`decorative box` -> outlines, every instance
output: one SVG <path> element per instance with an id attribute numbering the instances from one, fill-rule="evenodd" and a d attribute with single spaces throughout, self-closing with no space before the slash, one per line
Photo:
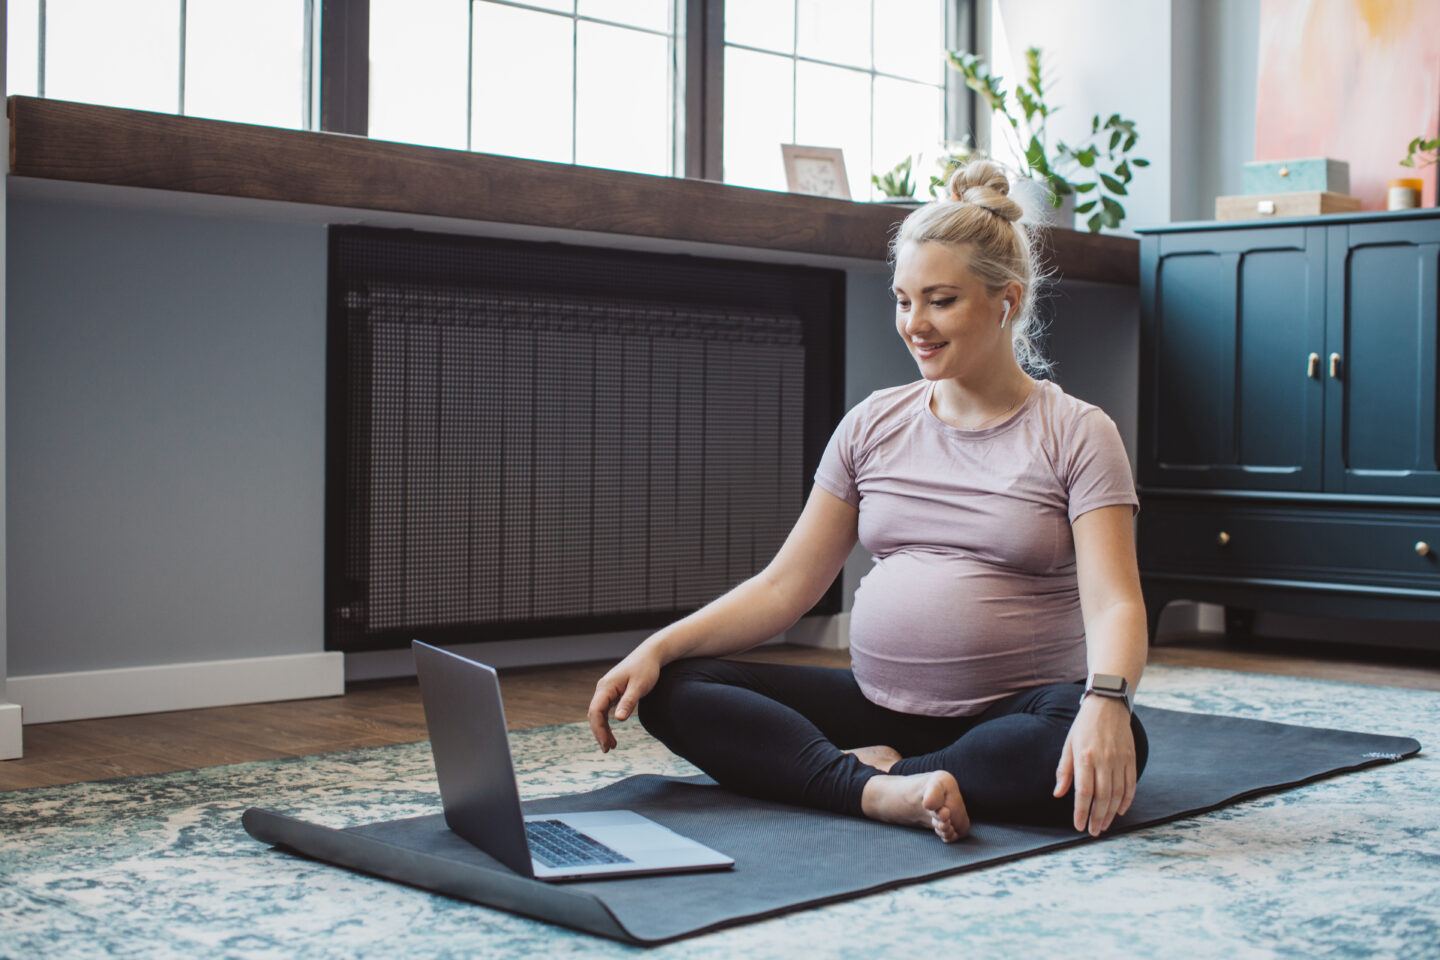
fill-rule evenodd
<path id="1" fill-rule="evenodd" d="M 1284 192 L 1303 191 L 1321 191 L 1339 194 L 1349 194 L 1349 162 L 1322 157 L 1275 161 L 1257 161 L 1244 163 L 1242 175 L 1242 193 L 1246 195 L 1265 195 Z"/>
<path id="2" fill-rule="evenodd" d="M 1308 216 L 1359 211 L 1361 207 L 1361 198 L 1337 193 L 1321 191 L 1276 192 L 1267 196 L 1247 195 L 1217 197 L 1215 219 L 1220 221 Z"/>

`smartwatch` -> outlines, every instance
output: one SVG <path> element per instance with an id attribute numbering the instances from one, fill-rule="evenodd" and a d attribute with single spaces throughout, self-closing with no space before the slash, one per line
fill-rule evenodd
<path id="1" fill-rule="evenodd" d="M 1080 698 L 1082 705 L 1086 696 L 1093 694 L 1106 697 L 1123 700 L 1129 713 L 1133 714 L 1133 704 L 1128 685 L 1128 680 L 1124 676 L 1099 673 L 1092 673 L 1089 677 L 1086 687 Z"/>

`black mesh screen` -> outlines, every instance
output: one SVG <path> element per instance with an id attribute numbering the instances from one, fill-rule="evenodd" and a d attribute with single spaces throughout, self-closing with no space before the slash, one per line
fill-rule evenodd
<path id="1" fill-rule="evenodd" d="M 406 645 L 412 638 L 449 643 L 659 627 L 698 608 L 763 568 L 777 552 L 802 508 L 820 452 L 843 409 L 843 274 L 839 271 L 370 228 L 334 227 L 330 232 L 327 482 L 327 649 L 357 650 Z M 839 611 L 839 580 L 816 610 Z"/>

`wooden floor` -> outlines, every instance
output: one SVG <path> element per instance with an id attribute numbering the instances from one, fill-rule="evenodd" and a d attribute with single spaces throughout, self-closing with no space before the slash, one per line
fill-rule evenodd
<path id="1" fill-rule="evenodd" d="M 27 726 L 24 730 L 25 758 L 0 763 L 0 791 L 161 772 L 423 740 L 427 734 L 414 678 L 354 684 L 340 697 Z M 1195 666 L 1341 680 L 1378 685 L 1440 690 L 1440 653 L 1267 640 L 1232 642 L 1213 635 L 1194 635 L 1151 647 L 1150 664 Z M 503 670 L 500 680 L 511 730 L 583 720 L 596 682 L 611 662 Z M 754 650 L 738 659 L 847 667 L 848 652 L 777 645 Z"/>

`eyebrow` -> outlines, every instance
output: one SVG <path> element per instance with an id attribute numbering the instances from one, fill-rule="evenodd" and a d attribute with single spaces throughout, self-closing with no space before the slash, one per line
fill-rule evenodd
<path id="1" fill-rule="evenodd" d="M 932 284 L 924 288 L 920 291 L 922 295 L 941 288 L 954 288 L 959 289 L 961 285 L 949 283 Z M 901 292 L 899 287 L 892 286 L 891 291 L 893 293 Z"/>

